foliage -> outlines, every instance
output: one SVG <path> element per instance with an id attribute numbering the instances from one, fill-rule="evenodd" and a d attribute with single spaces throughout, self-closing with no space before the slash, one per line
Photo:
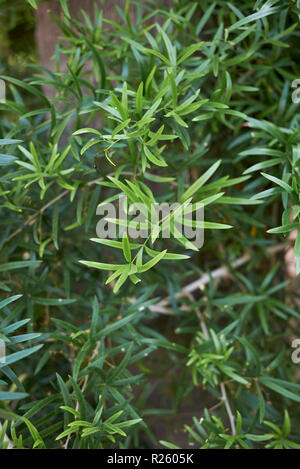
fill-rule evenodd
<path id="1" fill-rule="evenodd" d="M 291 82 L 296 78 L 299 10 L 296 0 L 173 2 L 169 10 L 149 0 L 144 4 L 127 1 L 116 22 L 106 20 L 101 7 L 96 7 L 93 20 L 83 10 L 79 19 L 73 16 L 64 0 L 62 17 L 54 19 L 61 30 L 61 41 L 56 47 L 54 72 L 34 66 L 30 78 L 21 80 L 13 76 L 1 75 L 8 88 L 8 100 L 0 106 L 6 117 L 1 120 L 1 247 L 0 288 L 3 292 L 0 338 L 5 337 L 13 366 L 0 368 L 10 382 L 1 379 L 0 418 L 7 420 L 0 433 L 4 446 L 8 446 L 5 434 L 16 448 L 138 448 L 158 445 L 150 419 L 178 413 L 192 392 L 205 392 L 212 405 L 194 404 L 195 418 L 184 425 L 192 445 L 203 448 L 300 448 L 297 367 L 291 362 L 290 340 L 299 333 L 299 294 L 288 289 L 285 266 L 269 249 L 293 230 L 298 230 L 294 248 L 299 273 L 300 265 L 300 153 L 299 106 L 291 101 Z M 127 238 L 111 241 L 95 238 L 97 205 L 116 200 L 122 195 L 148 206 L 154 202 L 202 204 L 205 208 L 205 242 L 199 252 L 184 238 L 161 239 L 158 230 L 143 243 Z M 156 370 L 151 354 L 176 373 L 176 384 L 170 391 L 169 408 L 154 408 L 147 404 Z M 225 264 L 232 276 L 218 281 L 213 276 L 194 293 L 184 294 L 184 285 Z M 160 442 L 171 449 L 178 445 L 170 435 Z M 235 268 L 235 260 L 248 253 L 247 263 Z M 55 98 L 46 98 L 45 85 L 55 90 Z M 156 309 L 158 299 L 167 297 L 167 307 Z M 158 314 L 164 314 L 165 327 L 157 328 Z M 18 327 L 23 333 L 19 336 L 9 336 Z M 130 6 L 136 11 L 136 22 L 131 19 Z M 38 2 L 30 1 L 31 6 L 38 8 Z M 17 299 L 13 309 L 7 304 Z"/>
<path id="2" fill-rule="evenodd" d="M 8 60 L 10 65 L 12 65 L 16 58 L 15 56 L 21 56 L 26 54 L 28 60 L 28 55 L 34 53 L 34 40 L 33 36 L 34 30 L 34 16 L 33 11 L 29 4 L 21 0 L 15 0 L 12 2 L 8 0 L 0 0 L 0 18 L 1 30 L 0 34 L 1 42 L 1 60 L 5 59 Z"/>

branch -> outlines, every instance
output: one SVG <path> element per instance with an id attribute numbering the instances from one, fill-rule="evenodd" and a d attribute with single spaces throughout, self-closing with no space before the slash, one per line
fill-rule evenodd
<path id="1" fill-rule="evenodd" d="M 214 270 L 210 274 L 206 273 L 204 274 L 198 279 L 187 285 L 183 287 L 181 291 L 176 293 L 174 297 L 179 298 L 185 296 L 200 288 L 201 289 L 207 284 L 209 283 L 211 278 L 215 279 L 222 278 L 230 276 L 230 269 L 224 266 Z M 170 315 L 174 314 L 166 308 L 170 303 L 170 297 L 168 297 L 155 304 L 149 306 L 149 308 L 152 312 L 157 313 Z M 237 268 L 247 263 L 251 258 L 250 254 L 246 254 L 231 263 L 231 268 L 233 269 Z M 283 250 L 287 247 L 286 243 L 282 243 L 272 246 L 267 249 L 268 254 L 272 255 Z"/>
<path id="2" fill-rule="evenodd" d="M 222 401 L 224 402 L 228 416 L 230 423 L 232 434 L 234 436 L 236 435 L 235 420 L 234 416 L 232 413 L 230 405 L 228 400 L 224 383 L 222 382 L 220 385 L 220 387 L 222 395 Z"/>
<path id="3" fill-rule="evenodd" d="M 48 208 L 71 192 L 71 190 L 67 189 L 46 204 L 33 215 L 26 220 L 23 226 L 18 229 L 9 236 L 6 239 L 4 243 L 8 242 L 20 233 L 22 232 L 25 227 L 31 225 L 35 223 L 38 216 L 41 214 Z M 86 185 L 89 186 L 96 184 L 99 182 L 104 180 L 103 176 L 96 179 L 88 182 L 87 181 Z M 124 171 L 126 172 L 122 172 L 122 174 L 126 175 L 130 175 L 133 173 L 129 172 Z M 114 176 L 115 173 L 111 173 L 106 176 Z"/>
<path id="4" fill-rule="evenodd" d="M 20 233 L 21 233 L 26 226 L 34 224 L 38 216 L 41 214 L 48 208 L 56 202 L 62 198 L 70 192 L 69 190 L 65 190 L 60 194 L 45 205 L 33 215 L 26 220 L 23 226 L 18 229 L 9 236 L 6 238 L 5 243 L 9 242 L 12 239 Z"/>

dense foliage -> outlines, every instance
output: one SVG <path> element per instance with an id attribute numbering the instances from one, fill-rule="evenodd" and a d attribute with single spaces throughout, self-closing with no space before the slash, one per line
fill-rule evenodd
<path id="1" fill-rule="evenodd" d="M 0 287 L 4 298 L 0 304 L 0 338 L 6 342 L 7 359 L 0 363 L 0 409 L 2 446 L 20 448 L 142 448 L 162 445 L 173 448 L 190 444 L 197 448 L 300 448 L 299 418 L 300 386 L 297 382 L 297 365 L 291 361 L 291 340 L 299 335 L 299 294 L 289 287 L 282 246 L 289 246 L 288 233 L 298 230 L 294 248 L 298 272 L 300 263 L 300 145 L 299 106 L 291 101 L 292 81 L 296 79 L 300 11 L 295 0 L 173 1 L 170 10 L 149 0 L 141 7 L 141 2 L 127 1 L 116 22 L 106 20 L 99 1 L 92 19 L 83 10 L 79 20 L 69 11 L 66 0 L 61 0 L 63 15 L 56 19 L 62 34 L 54 56 L 55 72 L 31 64 L 25 79 L 1 75 L 7 86 L 7 102 L 0 104 L 1 190 Z M 160 239 L 159 231 L 145 240 L 102 240 L 96 237 L 97 205 L 115 200 L 124 193 L 131 202 L 188 202 L 205 205 L 205 241 L 199 252 L 184 238 Z M 155 430 L 156 424 L 171 421 L 162 437 Z M 183 422 L 174 420 L 188 402 L 190 406 Z M 186 428 L 185 441 L 175 436 L 180 427 Z M 163 397 L 152 398 L 158 385 Z M 44 94 L 47 85 L 55 98 Z M 137 16 L 132 21 L 131 7 Z"/>

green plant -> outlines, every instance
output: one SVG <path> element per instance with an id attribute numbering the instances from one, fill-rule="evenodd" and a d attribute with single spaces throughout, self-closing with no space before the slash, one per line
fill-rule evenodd
<path id="1" fill-rule="evenodd" d="M 2 214 L 0 287 L 5 295 L 20 295 L 12 314 L 4 307 L 7 328 L 19 324 L 28 340 L 38 340 L 44 347 L 15 366 L 23 381 L 14 379 L 14 393 L 24 389 L 30 395 L 22 400 L 1 402 L 0 417 L 6 420 L 0 433 L 3 444 L 23 448 L 137 448 L 160 444 L 173 448 L 179 445 L 172 434 L 156 435 L 151 426 L 152 419 L 177 415 L 192 394 L 205 391 L 208 402 L 201 406 L 191 398 L 195 417 L 184 425 L 191 444 L 204 448 L 299 448 L 300 441 L 298 408 L 300 386 L 296 381 L 296 368 L 291 359 L 290 340 L 299 334 L 299 294 L 289 289 L 286 269 L 283 261 L 284 235 L 299 228 L 299 105 L 291 102 L 291 83 L 297 76 L 298 4 L 291 0 L 194 2 L 174 1 L 169 11 L 149 0 L 142 9 L 140 2 L 126 1 L 118 22 L 108 21 L 97 6 L 92 20 L 83 10 L 81 20 L 73 18 L 66 1 L 62 1 L 63 15 L 56 20 L 64 40 L 56 47 L 54 72 L 35 67 L 29 79 L 1 76 L 8 88 L 8 101 L 0 106 L 8 117 L 1 119 L 1 202 Z M 183 236 L 177 238 L 173 223 L 171 239 L 162 239 L 158 227 L 142 242 L 126 236 L 112 240 L 95 238 L 97 205 L 115 201 L 123 194 L 133 203 L 179 203 L 205 206 L 205 221 L 191 226 L 205 229 L 205 244 L 199 251 Z M 148 405 L 154 379 L 164 374 L 154 363 L 157 356 L 175 382 L 167 382 L 169 397 L 165 408 Z M 47 99 L 42 86 L 51 86 L 56 92 L 55 98 Z M 294 247 L 298 268 L 300 258 L 298 233 Z M 135 23 L 130 16 L 131 3 L 136 13 Z"/>

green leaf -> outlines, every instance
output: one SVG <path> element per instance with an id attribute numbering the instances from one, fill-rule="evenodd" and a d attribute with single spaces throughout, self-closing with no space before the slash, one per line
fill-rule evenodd
<path id="1" fill-rule="evenodd" d="M 4 272 L 14 270 L 20 269 L 33 267 L 37 267 L 41 262 L 42 261 L 11 261 L 13 262 L 3 263 L 5 264 L 0 264 L 0 272 Z"/>
<path id="2" fill-rule="evenodd" d="M 59 248 L 58 239 L 58 233 L 59 215 L 59 204 L 57 203 L 54 208 L 52 224 L 52 232 L 53 240 L 55 247 L 58 251 Z"/>
<path id="3" fill-rule="evenodd" d="M 123 235 L 122 242 L 123 253 L 126 260 L 130 263 L 131 261 L 131 252 L 130 245 L 127 233 L 126 231 Z"/>
<path id="4" fill-rule="evenodd" d="M 43 344 L 41 344 L 36 346 L 16 352 L 5 357 L 5 362 L 3 363 L 0 362 L 0 368 L 4 367 L 5 366 L 10 365 L 34 353 L 39 350 L 43 347 Z"/>
<path id="5" fill-rule="evenodd" d="M 5 401 L 18 400 L 26 398 L 29 395 L 25 393 L 15 392 L 0 392 L 0 401 Z"/>
<path id="6" fill-rule="evenodd" d="M 144 85 L 142 81 L 139 85 L 136 96 L 136 108 L 139 115 L 142 113 L 143 99 L 143 91 Z"/>
<path id="7" fill-rule="evenodd" d="M 15 295 L 11 297 L 5 299 L 0 302 L 0 309 L 4 308 L 4 307 L 13 302 L 22 297 L 22 295 Z"/>
<path id="8" fill-rule="evenodd" d="M 280 6 L 274 7 L 269 6 L 266 2 L 259 11 L 239 20 L 239 21 L 235 23 L 228 28 L 229 33 L 230 32 L 242 27 L 251 22 L 256 21 L 259 19 L 265 18 L 265 17 L 276 13 L 280 10 Z"/>
<path id="9" fill-rule="evenodd" d="M 295 258 L 296 258 L 300 257 L 300 225 L 299 228 L 296 239 L 294 249 L 294 254 Z"/>
<path id="10" fill-rule="evenodd" d="M 36 0 L 27 0 L 28 3 L 35 9 L 37 9 L 37 5 Z"/>
<path id="11" fill-rule="evenodd" d="M 204 42 L 202 41 L 191 45 L 186 48 L 185 49 L 179 57 L 177 61 L 177 65 L 181 64 L 183 62 L 189 57 L 197 51 L 203 46 Z"/>
<path id="12" fill-rule="evenodd" d="M 289 390 L 281 384 L 281 380 L 278 380 L 274 378 L 266 377 L 259 377 L 259 382 L 263 385 L 279 394 L 283 395 L 285 398 L 298 402 L 300 402 L 300 395 L 296 394 Z"/>
<path id="13" fill-rule="evenodd" d="M 154 164 L 158 166 L 162 166 L 166 167 L 167 165 L 168 164 L 164 161 L 155 156 L 147 147 L 146 145 L 143 146 L 144 152 L 145 154 L 148 159 Z"/>
<path id="14" fill-rule="evenodd" d="M 125 266 L 127 264 L 117 264 L 119 265 L 114 264 L 102 263 L 98 262 L 88 261 L 79 260 L 79 262 L 89 267 L 90 267 L 102 270 L 116 270 L 121 268 Z"/>
<path id="15" fill-rule="evenodd" d="M 276 234 L 287 233 L 300 228 L 300 223 L 298 223 L 294 222 L 296 223 L 291 223 L 286 225 L 270 229 L 266 232 L 273 234 Z"/>
<path id="16" fill-rule="evenodd" d="M 169 449 L 179 449 L 181 448 L 172 443 L 162 440 L 160 440 L 159 443 Z"/>
<path id="17" fill-rule="evenodd" d="M 293 192 L 293 188 L 290 186 L 285 182 L 273 176 L 269 175 L 265 173 L 261 173 L 264 177 L 278 185 L 290 194 L 294 193 Z"/>
<path id="18" fill-rule="evenodd" d="M 246 169 L 243 173 L 244 174 L 248 174 L 253 172 L 256 171 L 267 168 L 272 167 L 281 163 L 281 158 L 275 158 L 259 163 L 258 163 Z"/>
<path id="19" fill-rule="evenodd" d="M 147 262 L 143 265 L 138 267 L 138 272 L 144 272 L 150 269 L 156 265 L 160 260 L 164 258 L 167 252 L 167 250 L 165 250 L 163 251 L 158 253 L 154 258 Z"/>
<path id="20" fill-rule="evenodd" d="M 105 337 L 111 333 L 121 328 L 135 319 L 137 315 L 137 313 L 133 313 L 124 317 L 118 321 L 116 321 L 103 329 L 99 332 L 97 334 L 97 339 L 102 338 L 100 337 Z"/>
<path id="21" fill-rule="evenodd" d="M 221 163 L 221 160 L 219 160 L 213 164 L 205 173 L 188 188 L 183 194 L 180 199 L 180 203 L 184 202 L 195 194 L 205 183 L 214 173 L 217 170 Z"/>

